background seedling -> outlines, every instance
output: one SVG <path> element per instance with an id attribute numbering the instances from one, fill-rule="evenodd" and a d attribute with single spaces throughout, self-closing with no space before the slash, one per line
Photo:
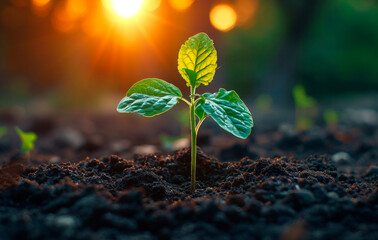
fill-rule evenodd
<path id="1" fill-rule="evenodd" d="M 0 126 L 0 138 L 2 138 L 7 132 L 7 128 L 4 126 Z"/>
<path id="2" fill-rule="evenodd" d="M 202 84 L 207 85 L 212 81 L 217 67 L 217 53 L 213 45 L 213 41 L 203 32 L 189 38 L 181 47 L 178 58 L 178 70 L 190 89 L 190 93 L 189 100 L 183 98 L 181 91 L 175 86 L 161 79 L 151 78 L 142 80 L 134 84 L 129 90 L 124 98 L 120 102 L 117 108 L 117 112 L 129 113 L 136 112 L 146 117 L 150 117 L 161 114 L 169 110 L 181 100 L 185 102 L 189 107 L 189 112 L 191 135 L 191 192 L 195 191 L 196 161 L 196 155 L 197 135 L 199 128 L 205 119 L 210 116 L 220 127 L 236 136 L 244 139 L 248 137 L 253 126 L 253 120 L 250 111 L 239 97 L 235 91 L 229 91 L 222 89 L 215 93 L 196 94 L 196 88 Z"/>
<path id="3" fill-rule="evenodd" d="M 316 117 L 317 113 L 317 104 L 315 99 L 307 95 L 304 87 L 300 85 L 295 85 L 292 91 L 292 92 L 295 104 L 295 109 L 296 127 L 297 131 L 306 130 L 310 128 L 314 125 L 314 118 Z"/>
<path id="4" fill-rule="evenodd" d="M 34 143 L 37 138 L 37 136 L 35 133 L 31 132 L 23 132 L 19 127 L 15 127 L 15 129 L 20 138 L 22 143 L 21 148 L 21 152 L 27 156 L 28 157 L 30 157 L 30 152 L 33 148 L 34 150 Z"/>
<path id="5" fill-rule="evenodd" d="M 338 122 L 340 118 L 340 114 L 336 111 L 334 110 L 329 109 L 325 110 L 323 114 L 323 118 L 326 123 L 328 128 L 334 130 L 336 130 L 336 127 Z"/>

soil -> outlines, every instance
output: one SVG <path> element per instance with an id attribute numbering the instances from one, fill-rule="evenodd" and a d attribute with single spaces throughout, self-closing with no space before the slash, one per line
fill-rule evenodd
<path id="1" fill-rule="evenodd" d="M 25 117 L 16 111 L 3 111 L 0 115 L 1 123 L 10 126 L 18 125 L 24 130 L 37 132 L 38 140 L 29 158 L 20 154 L 18 148 L 20 143 L 13 130 L 0 140 L 0 239 L 216 239 L 278 239 L 289 240 L 312 239 L 378 239 L 378 132 L 376 124 L 341 122 L 337 125 L 327 126 L 320 124 L 308 131 L 296 132 L 290 124 L 277 124 L 254 129 L 251 137 L 243 141 L 223 133 L 210 123 L 200 131 L 197 161 L 197 181 L 195 194 L 190 194 L 190 147 L 178 147 L 177 151 L 161 149 L 158 136 L 162 133 L 177 135 L 181 127 L 171 118 L 144 119 L 130 115 L 124 116 L 104 114 L 72 113 Z"/>

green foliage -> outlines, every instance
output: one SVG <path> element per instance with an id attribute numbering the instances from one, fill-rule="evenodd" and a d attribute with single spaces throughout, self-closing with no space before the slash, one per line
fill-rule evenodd
<path id="1" fill-rule="evenodd" d="M 293 95 L 296 106 L 304 108 L 307 108 L 315 105 L 315 100 L 307 95 L 304 87 L 300 85 L 296 85 L 293 89 Z"/>
<path id="2" fill-rule="evenodd" d="M 376 1 L 346 0 L 341 1 L 326 1 L 320 6 L 319 11 L 306 37 L 304 38 L 298 62 L 298 75 L 306 79 L 305 86 L 312 89 L 313 96 L 326 97 L 337 94 L 354 93 L 360 91 L 378 91 L 378 72 L 377 63 L 378 41 L 378 5 Z"/>
<path id="3" fill-rule="evenodd" d="M 199 95 L 195 93 L 196 88 L 201 84 L 208 85 L 213 79 L 217 65 L 217 54 L 212 41 L 206 33 L 200 33 L 189 38 L 182 46 L 179 53 L 178 64 L 178 70 L 190 88 L 190 100 L 184 99 L 179 89 L 171 84 L 159 79 L 145 79 L 133 85 L 119 104 L 117 108 L 118 112 L 123 112 L 128 113 L 135 112 L 148 117 L 154 116 L 163 113 L 173 107 L 180 99 L 189 105 L 191 136 L 191 175 L 192 177 L 191 188 L 192 193 L 195 188 L 196 158 L 196 140 L 198 129 L 206 117 L 211 116 L 220 127 L 236 136 L 244 139 L 248 137 L 253 126 L 253 120 L 250 112 L 244 103 L 234 91 L 228 91 L 221 89 L 216 93 Z M 163 137 L 161 142 L 168 147 L 174 139 Z"/>
<path id="4" fill-rule="evenodd" d="M 165 112 L 177 104 L 182 95 L 179 89 L 173 85 L 165 81 L 158 79 L 145 79 L 140 81 L 133 85 L 119 104 L 117 110 L 119 112 L 123 112 L 127 113 L 136 112 L 142 115 L 147 117 L 151 117 Z"/>
<path id="5" fill-rule="evenodd" d="M 252 15 L 253 21 L 249 22 L 254 26 L 245 26 L 241 28 L 235 28 L 222 36 L 224 44 L 226 47 L 223 54 L 224 56 L 222 63 L 227 67 L 227 71 L 223 71 L 226 76 L 225 83 L 231 88 L 235 90 L 242 96 L 248 96 L 253 88 L 254 89 L 265 80 L 267 72 L 276 71 L 271 69 L 272 62 L 276 56 L 282 42 L 286 35 L 286 18 L 278 2 L 276 1 L 259 1 L 258 10 Z"/>
<path id="6" fill-rule="evenodd" d="M 316 117 L 317 113 L 317 105 L 315 99 L 314 99 L 306 94 L 306 91 L 304 87 L 300 85 L 295 85 L 292 91 L 295 104 L 296 108 L 295 113 L 296 111 L 296 126 L 297 130 L 305 130 L 311 128 L 314 124 L 314 120 L 312 120 Z"/>
<path id="7" fill-rule="evenodd" d="M 37 136 L 35 133 L 31 132 L 23 132 L 19 127 L 15 127 L 15 129 L 17 133 L 21 139 L 22 144 L 21 149 L 22 153 L 25 154 L 29 155 L 30 152 L 33 148 L 34 150 L 34 142 L 36 141 L 37 137 Z"/>
<path id="8" fill-rule="evenodd" d="M 200 33 L 188 39 L 181 47 L 179 52 L 178 63 L 178 70 L 182 76 L 187 82 L 187 85 L 193 87 L 197 87 L 201 84 L 208 85 L 213 79 L 217 65 L 216 63 L 217 59 L 217 53 L 213 45 L 213 41 L 209 38 L 207 34 L 203 33 Z M 188 75 L 188 70 L 194 71 L 193 72 L 198 75 L 196 76 L 190 71 Z"/>
<path id="9" fill-rule="evenodd" d="M 4 126 L 0 126 L 0 138 L 4 136 L 7 132 L 8 131 L 6 127 Z"/>
<path id="10" fill-rule="evenodd" d="M 201 119 L 205 114 L 211 116 L 214 120 L 220 127 L 236 136 L 244 139 L 248 137 L 251 132 L 251 127 L 253 126 L 253 122 L 251 114 L 247 107 L 235 92 L 236 91 L 227 91 L 224 89 L 220 89 L 219 92 L 213 94 L 207 93 L 204 94 L 204 99 L 200 99 L 196 107 L 196 112 L 197 116 Z"/>

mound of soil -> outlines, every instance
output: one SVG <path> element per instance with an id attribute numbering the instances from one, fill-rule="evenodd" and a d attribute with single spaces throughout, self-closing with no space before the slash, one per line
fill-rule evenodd
<path id="1" fill-rule="evenodd" d="M 18 153 L 19 139 L 11 132 L 0 140 L 0 239 L 161 239 L 278 239 L 289 240 L 312 239 L 341 239 L 346 240 L 377 239 L 378 233 L 378 133 L 376 125 L 340 125 L 335 128 L 315 127 L 309 131 L 295 132 L 291 126 L 270 126 L 256 129 L 248 140 L 238 141 L 228 135 L 211 134 L 211 126 L 200 131 L 197 161 L 197 181 L 195 194 L 190 194 L 190 148 L 180 148 L 176 151 L 164 151 L 159 145 L 158 133 L 164 132 L 169 134 L 177 132 L 179 127 L 169 120 L 144 123 L 142 118 L 122 118 L 113 115 L 109 116 L 81 114 L 54 115 L 32 118 L 18 118 L 15 114 L 0 113 L 0 119 L 10 126 L 17 125 L 28 131 L 37 132 L 38 140 L 30 159 Z M 161 152 L 152 154 L 146 152 Z"/>
<path id="2" fill-rule="evenodd" d="M 86 159 L 78 163 L 61 163 L 25 168 L 18 184 L 0 192 L 0 239 L 280 239 L 375 239 L 378 235 L 378 210 L 377 169 L 371 169 L 368 174 L 360 177 L 347 176 L 338 173 L 337 169 L 327 157 L 314 155 L 302 160 L 291 158 L 262 158 L 253 160 L 244 158 L 237 162 L 221 162 L 204 154 L 198 147 L 197 189 L 194 195 L 190 194 L 190 148 L 185 148 L 170 155 L 154 154 L 135 157 L 129 160 L 113 155 L 100 159 Z"/>

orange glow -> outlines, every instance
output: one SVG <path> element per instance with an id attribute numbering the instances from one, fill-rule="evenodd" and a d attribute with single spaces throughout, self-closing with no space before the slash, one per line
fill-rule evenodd
<path id="1" fill-rule="evenodd" d="M 26 7 L 28 4 L 28 0 L 12 0 L 11 2 L 14 6 L 19 7 Z"/>
<path id="2" fill-rule="evenodd" d="M 95 37 L 101 35 L 102 32 L 103 34 L 104 27 L 104 23 L 103 19 L 102 19 L 94 17 L 93 18 L 89 18 L 85 21 L 82 23 L 82 27 L 85 33 L 92 37 Z"/>
<path id="3" fill-rule="evenodd" d="M 74 20 L 73 20 L 71 15 L 65 10 L 67 10 L 66 8 L 61 6 L 62 7 L 57 7 L 53 13 L 51 20 L 51 22 L 54 28 L 59 31 L 64 33 L 69 32 L 74 28 L 75 24 Z"/>
<path id="4" fill-rule="evenodd" d="M 38 7 L 42 7 L 48 4 L 49 4 L 50 0 L 32 0 L 33 5 L 37 6 Z"/>
<path id="5" fill-rule="evenodd" d="M 145 4 L 144 5 L 146 9 L 146 10 L 150 11 L 154 11 L 155 10 L 160 6 L 161 2 L 161 0 L 145 0 Z"/>
<path id="6" fill-rule="evenodd" d="M 67 10 L 70 15 L 74 18 L 78 18 L 85 14 L 85 13 L 87 10 L 87 4 L 86 0 L 68 0 L 67 3 Z"/>
<path id="7" fill-rule="evenodd" d="M 103 4 L 108 11 L 109 11 L 114 15 L 118 17 L 124 18 L 128 18 L 135 17 L 140 11 L 144 3 L 144 0 L 102 0 Z"/>
<path id="8" fill-rule="evenodd" d="M 25 22 L 25 18 L 24 15 L 21 10 L 15 7 L 7 7 L 3 9 L 1 13 L 1 21 L 2 25 L 8 28 L 13 29 L 17 29 L 17 28 L 22 26 Z"/>
<path id="9" fill-rule="evenodd" d="M 255 16 L 256 16 L 256 12 L 258 8 L 258 0 L 237 0 L 235 4 L 235 8 L 238 17 L 237 22 L 238 25 L 245 25 L 245 24 L 249 25 L 254 22 Z"/>
<path id="10" fill-rule="evenodd" d="M 213 26 L 217 29 L 221 31 L 226 31 L 224 32 L 231 30 L 235 25 L 237 19 L 237 15 L 235 11 L 230 5 L 224 4 L 218 4 L 211 9 L 210 16 L 210 20 Z"/>
<path id="11" fill-rule="evenodd" d="M 179 11 L 182 11 L 187 9 L 193 4 L 194 0 L 170 0 L 170 3 L 172 7 Z"/>
<path id="12" fill-rule="evenodd" d="M 36 16 L 44 17 L 48 15 L 50 10 L 51 4 L 50 5 L 51 1 L 49 0 L 33 0 L 32 10 L 34 14 L 38 15 Z"/>

